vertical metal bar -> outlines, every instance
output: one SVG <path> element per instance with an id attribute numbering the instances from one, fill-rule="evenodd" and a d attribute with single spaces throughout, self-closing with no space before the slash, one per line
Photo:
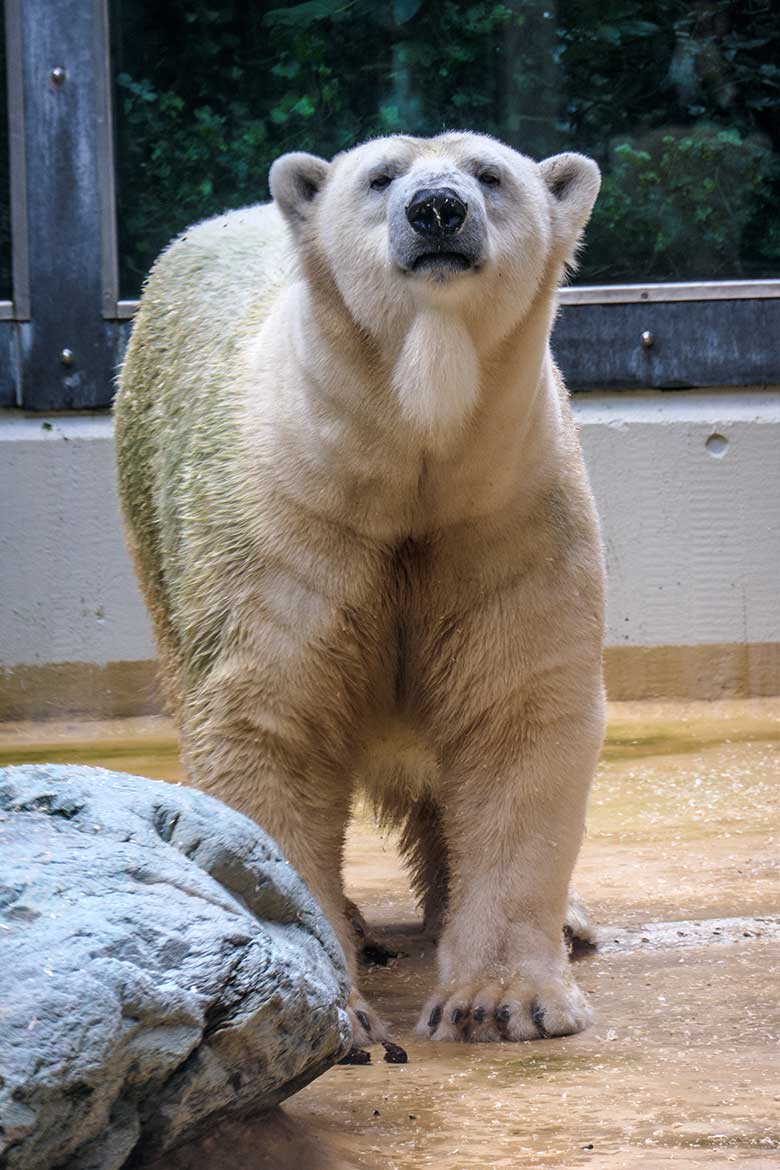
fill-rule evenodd
<path id="1" fill-rule="evenodd" d="M 117 338 L 116 326 L 103 319 L 109 297 L 115 304 L 115 230 L 113 226 L 113 175 L 107 172 L 111 159 L 105 0 L 13 0 L 20 26 L 21 89 L 24 106 L 23 134 L 26 163 L 30 299 L 30 326 L 21 326 L 21 403 L 29 409 L 90 408 L 109 404 L 112 394 Z"/>
<path id="2" fill-rule="evenodd" d="M 18 320 L 30 319 L 29 255 L 28 240 L 26 155 L 24 129 L 24 103 L 22 69 L 22 47 L 21 12 L 23 0 L 5 0 L 6 69 L 10 187 L 10 211 L 14 316 Z"/>
<path id="3" fill-rule="evenodd" d="M 94 57 L 95 67 L 97 126 L 97 162 L 99 179 L 102 275 L 102 301 L 103 317 L 110 319 L 116 319 L 119 294 L 118 248 L 117 234 L 112 81 L 109 24 L 109 0 L 93 0 L 95 36 L 96 40 Z"/>
<path id="4" fill-rule="evenodd" d="M 0 408 L 18 406 L 17 386 L 18 382 L 17 328 L 16 323 L 10 320 L 1 320 L 0 325 Z"/>

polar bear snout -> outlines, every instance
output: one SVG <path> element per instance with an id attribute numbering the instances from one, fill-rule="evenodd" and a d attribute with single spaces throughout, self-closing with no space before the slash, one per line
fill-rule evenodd
<path id="1" fill-rule="evenodd" d="M 473 200 L 454 185 L 441 185 L 430 179 L 419 186 L 419 180 L 411 189 L 399 194 L 389 217 L 390 249 L 394 260 L 401 270 L 408 274 L 431 277 L 439 282 L 463 273 L 477 271 L 483 263 L 486 238 L 486 221 L 479 200 Z"/>
<path id="2" fill-rule="evenodd" d="M 425 188 L 416 192 L 406 208 L 406 218 L 416 233 L 427 238 L 434 239 L 458 234 L 462 230 L 468 211 L 468 206 L 452 188 L 442 187 L 437 189 Z"/>

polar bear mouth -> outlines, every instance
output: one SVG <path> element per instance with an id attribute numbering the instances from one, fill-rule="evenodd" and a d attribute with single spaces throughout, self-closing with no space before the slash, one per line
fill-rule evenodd
<path id="1" fill-rule="evenodd" d="M 410 266 L 413 272 L 428 271 L 433 272 L 464 271 L 473 267 L 473 259 L 464 253 L 455 251 L 434 251 L 422 253 L 415 258 Z"/>

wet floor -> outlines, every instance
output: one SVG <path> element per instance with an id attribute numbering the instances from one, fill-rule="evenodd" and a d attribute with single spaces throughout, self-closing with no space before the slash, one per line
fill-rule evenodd
<path id="1" fill-rule="evenodd" d="M 780 699 L 714 703 L 612 704 L 609 735 L 596 781 L 576 884 L 600 930 L 601 949 L 577 962 L 578 977 L 597 1009 L 594 1026 L 580 1036 L 515 1045 L 436 1045 L 413 1036 L 413 1024 L 433 977 L 433 952 L 417 931 L 414 906 L 391 839 L 381 836 L 363 814 L 350 834 L 347 868 L 348 890 L 383 937 L 405 953 L 390 968 L 367 971 L 363 985 L 410 1054 L 407 1066 L 386 1065 L 376 1053 L 371 1067 L 336 1067 L 288 1102 L 271 1121 L 224 1125 L 209 1138 L 164 1160 L 165 1170 L 477 1170 L 590 1166 L 605 1170 L 739 1165 L 747 1170 L 780 1166 L 780 707 Z M 0 762 L 87 762 L 166 779 L 182 777 L 170 728 L 162 720 L 134 720 L 121 723 L 0 727 Z"/>

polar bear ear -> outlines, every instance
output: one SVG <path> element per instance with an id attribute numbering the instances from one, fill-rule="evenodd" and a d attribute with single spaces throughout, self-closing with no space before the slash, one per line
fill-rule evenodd
<path id="1" fill-rule="evenodd" d="M 283 155 L 274 162 L 269 172 L 269 184 L 272 197 L 289 223 L 294 229 L 300 226 L 306 220 L 327 176 L 329 165 L 326 161 L 316 156 L 302 152 L 294 152 Z"/>
<path id="2" fill-rule="evenodd" d="M 539 164 L 540 173 L 553 199 L 559 214 L 557 218 L 565 224 L 575 238 L 584 227 L 589 218 L 601 185 L 601 177 L 598 165 L 591 159 L 575 152 L 567 152 L 550 157 Z"/>

